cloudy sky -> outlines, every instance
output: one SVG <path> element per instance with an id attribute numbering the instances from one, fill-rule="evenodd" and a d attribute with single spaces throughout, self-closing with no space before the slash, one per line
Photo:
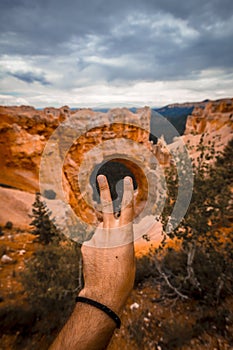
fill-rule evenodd
<path id="1" fill-rule="evenodd" d="M 29 104 L 38 107 L 68 105 L 72 107 L 119 106 L 161 106 L 173 102 L 198 101 L 208 98 L 214 99 L 233 96 L 233 0 L 227 0 L 16 0 L 0 0 L 0 104 L 11 105 Z"/>

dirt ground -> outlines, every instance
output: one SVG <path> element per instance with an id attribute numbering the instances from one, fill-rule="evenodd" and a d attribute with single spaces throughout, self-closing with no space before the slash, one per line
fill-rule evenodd
<path id="1" fill-rule="evenodd" d="M 210 325 L 205 330 L 205 324 L 200 322 L 202 310 L 197 304 L 190 300 L 185 301 L 177 300 L 170 301 L 166 303 L 162 301 L 160 293 L 160 286 L 151 278 L 136 286 L 128 300 L 122 315 L 122 325 L 121 329 L 116 331 L 108 348 L 110 350 L 167 350 L 171 349 L 190 350 L 233 350 L 233 344 L 229 338 L 229 334 L 233 334 L 233 320 L 227 320 L 224 325 L 225 329 L 221 332 Z M 35 237 L 29 233 L 24 231 L 3 229 L 5 235 L 0 238 L 0 254 L 9 256 L 12 260 L 7 263 L 0 262 L 0 311 L 9 306 L 13 307 L 26 306 L 25 295 L 20 280 L 20 274 L 24 267 L 25 261 L 30 258 L 36 247 L 36 245 L 33 241 Z M 0 335 L 0 350 L 7 350 L 15 349 L 20 350 L 38 349 L 45 350 L 48 348 L 48 342 L 46 338 L 38 338 L 38 334 L 26 339 L 22 339 L 18 331 L 14 333 L 5 333 Z M 233 298 L 224 301 L 223 308 L 227 310 L 231 310 L 231 316 L 233 313 Z"/>

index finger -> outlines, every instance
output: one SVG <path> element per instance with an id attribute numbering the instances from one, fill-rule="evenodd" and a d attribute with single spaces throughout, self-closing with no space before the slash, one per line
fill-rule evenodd
<path id="1" fill-rule="evenodd" d="M 100 191 L 100 196 L 102 209 L 103 215 L 103 223 L 104 225 L 114 218 L 113 213 L 113 208 L 111 195 L 107 179 L 104 175 L 99 175 L 97 178 L 98 183 Z"/>
<path id="2" fill-rule="evenodd" d="M 126 225 L 132 222 L 133 218 L 134 211 L 133 208 L 133 192 L 134 194 L 133 182 L 131 178 L 131 177 L 128 176 L 124 178 L 124 190 L 122 202 L 121 207 L 121 211 L 120 222 L 122 225 Z"/>

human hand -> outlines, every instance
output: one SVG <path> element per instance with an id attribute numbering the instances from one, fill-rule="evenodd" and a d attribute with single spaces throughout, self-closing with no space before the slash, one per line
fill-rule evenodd
<path id="1" fill-rule="evenodd" d="M 112 200 L 107 180 L 104 175 L 99 175 L 97 179 L 99 185 L 101 202 L 103 217 L 103 221 L 98 227 L 91 240 L 84 242 L 82 248 L 84 283 L 84 288 L 78 295 L 94 299 L 106 305 L 116 312 L 120 312 L 126 301 L 133 287 L 135 275 L 135 266 L 133 224 L 133 218 L 134 214 L 133 207 L 133 185 L 132 180 L 129 176 L 124 179 L 124 192 L 121 207 L 121 215 L 117 219 L 114 215 Z"/>

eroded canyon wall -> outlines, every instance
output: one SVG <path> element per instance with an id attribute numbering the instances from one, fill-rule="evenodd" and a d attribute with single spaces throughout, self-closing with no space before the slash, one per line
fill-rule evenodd
<path id="1" fill-rule="evenodd" d="M 149 108 L 143 108 L 134 113 L 125 108 L 111 110 L 107 113 L 96 112 L 90 109 L 85 109 L 73 111 L 66 106 L 58 109 L 50 108 L 39 110 L 26 106 L 19 107 L 0 107 L 0 185 L 0 225 L 5 224 L 9 220 L 19 227 L 28 226 L 30 220 L 27 216 L 31 209 L 35 192 L 40 190 L 39 180 L 41 157 L 50 137 L 56 132 L 60 140 L 56 147 L 56 152 L 44 157 L 48 170 L 51 166 L 51 162 L 57 163 L 62 170 L 62 181 L 54 173 L 47 183 L 45 178 L 43 189 L 56 197 L 54 203 L 61 197 L 54 186 L 54 178 L 62 183 L 61 190 L 65 192 L 66 199 L 72 206 L 77 214 L 87 221 L 93 221 L 95 214 L 90 203 L 91 190 L 90 183 L 90 174 L 98 169 L 99 165 L 107 161 L 117 160 L 124 163 L 134 173 L 140 189 L 137 196 L 138 206 L 147 200 L 145 194 L 148 189 L 147 177 L 142 175 L 145 170 L 152 178 L 158 166 L 154 160 L 154 156 L 161 165 L 169 165 L 170 160 L 169 149 L 176 144 L 167 147 L 163 140 L 159 140 L 158 145 L 152 145 L 149 138 L 151 112 Z M 219 135 L 222 137 L 217 141 L 216 147 L 222 149 L 232 137 L 233 121 L 233 99 L 206 102 L 205 108 L 195 108 L 187 120 L 185 134 L 183 138 L 185 142 L 189 141 L 194 145 L 198 143 L 202 133 L 206 133 L 206 143 Z M 65 209 L 55 205 L 53 210 L 64 219 Z M 150 159 L 147 155 L 147 151 L 153 155 Z M 129 160 L 133 157 L 133 162 Z"/>
<path id="2" fill-rule="evenodd" d="M 107 161 L 117 160 L 125 164 L 135 176 L 139 189 L 137 197 L 138 202 L 146 201 L 145 194 L 148 186 L 147 180 L 142 171 L 147 169 L 148 177 L 151 170 L 154 171 L 152 163 L 150 159 L 145 160 L 145 153 L 151 151 L 151 144 L 149 140 L 150 122 L 150 108 L 139 109 L 135 114 L 126 109 L 114 109 L 105 114 L 88 109 L 72 111 L 66 106 L 59 109 L 49 108 L 40 111 L 31 107 L 23 106 L 21 107 L 0 107 L 0 151 L 1 171 L 0 175 L 1 191 L 1 212 L 0 219 L 1 223 L 13 218 L 6 218 L 6 208 L 3 204 L 6 197 L 9 208 L 9 191 L 11 191 L 13 208 L 18 193 L 19 198 L 22 193 L 17 190 L 24 191 L 32 195 L 27 196 L 27 204 L 31 206 L 35 191 L 41 190 L 39 183 L 39 175 L 43 180 L 43 195 L 54 193 L 54 200 L 61 199 L 58 188 L 65 193 L 65 198 L 71 205 L 75 212 L 85 220 L 94 220 L 94 214 L 90 199 L 85 197 L 86 191 L 90 181 L 90 174 L 101 164 Z M 47 153 L 43 153 L 49 139 L 53 149 Z M 42 155 L 46 171 L 40 175 Z M 62 178 L 57 181 L 61 183 L 56 186 L 56 179 L 62 170 Z M 50 139 L 52 135 L 56 135 L 56 140 Z M 26 210 L 24 197 L 22 207 Z M 82 174 L 81 180 L 77 177 Z M 48 172 L 53 168 L 53 173 Z M 16 224 L 20 224 L 18 218 Z"/>

